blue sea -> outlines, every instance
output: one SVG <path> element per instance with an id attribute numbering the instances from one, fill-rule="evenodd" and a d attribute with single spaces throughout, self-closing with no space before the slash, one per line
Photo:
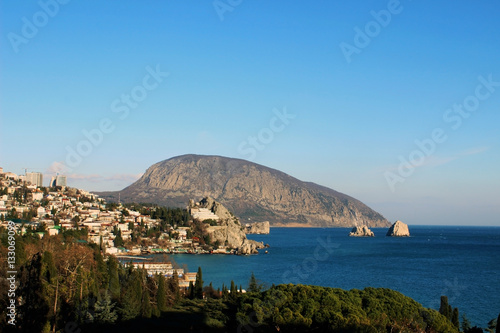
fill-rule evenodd
<path id="1" fill-rule="evenodd" d="M 375 234 L 375 238 L 360 238 L 348 237 L 350 229 L 340 228 L 271 228 L 270 235 L 249 235 L 249 238 L 269 244 L 268 255 L 262 249 L 259 255 L 244 256 L 222 255 L 190 255 L 182 254 L 169 256 L 171 260 L 192 272 L 196 272 L 198 266 L 202 267 L 205 286 L 212 282 L 215 288 L 230 284 L 231 280 L 246 289 L 252 271 L 260 282 L 266 285 L 286 283 L 298 283 L 347 289 L 373 287 L 381 287 L 394 289 L 414 299 L 426 307 L 438 309 L 441 295 L 448 295 L 449 303 L 460 310 L 460 317 L 464 312 L 473 325 L 486 327 L 489 320 L 496 318 L 500 312 L 500 227 L 410 226 L 411 238 L 394 238 L 385 236 L 387 229 L 371 229 Z"/>

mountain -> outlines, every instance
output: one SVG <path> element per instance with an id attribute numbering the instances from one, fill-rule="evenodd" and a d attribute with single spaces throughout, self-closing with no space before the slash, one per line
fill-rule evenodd
<path id="1" fill-rule="evenodd" d="M 199 200 L 203 197 L 210 196 L 225 206 L 244 222 L 270 221 L 273 226 L 351 227 L 361 225 L 372 227 L 389 227 L 390 223 L 384 217 L 356 199 L 332 189 L 309 182 L 303 182 L 280 171 L 244 160 L 217 156 L 183 155 L 157 163 L 148 168 L 142 177 L 134 183 L 121 191 L 115 192 L 102 192 L 97 194 L 109 201 L 117 201 L 119 193 L 123 202 L 153 203 L 175 207 L 186 207 L 190 199 Z"/>

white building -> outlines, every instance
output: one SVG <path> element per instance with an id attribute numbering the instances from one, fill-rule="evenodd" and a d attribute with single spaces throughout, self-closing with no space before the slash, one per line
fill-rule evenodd
<path id="1" fill-rule="evenodd" d="M 32 184 L 32 185 L 36 185 L 38 187 L 43 186 L 43 177 L 42 173 L 36 172 L 26 172 L 26 177 L 25 175 L 26 182 L 28 182 Z"/>
<path id="2" fill-rule="evenodd" d="M 52 176 L 49 186 L 50 184 L 50 187 L 61 186 L 67 186 L 67 177 L 63 175 Z"/>
<path id="3" fill-rule="evenodd" d="M 220 219 L 218 216 L 208 209 L 206 208 L 192 208 L 191 211 L 192 218 L 201 221 L 203 221 L 211 219 L 216 221 Z"/>
<path id="4" fill-rule="evenodd" d="M 32 192 L 32 200 L 37 201 L 39 201 L 43 199 L 43 192 L 39 191 L 34 191 L 36 192 Z"/>

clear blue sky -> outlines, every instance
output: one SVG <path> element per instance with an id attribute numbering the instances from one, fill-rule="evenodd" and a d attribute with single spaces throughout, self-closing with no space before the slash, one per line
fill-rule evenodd
<path id="1" fill-rule="evenodd" d="M 24 168 L 44 172 L 46 180 L 57 170 L 68 175 L 69 185 L 90 190 L 117 190 L 127 186 L 155 162 L 186 153 L 211 154 L 247 159 L 283 171 L 302 180 L 316 182 L 360 199 L 392 221 L 400 219 L 409 224 L 443 224 L 500 225 L 500 4 L 496 1 L 369 1 L 359 2 L 321 1 L 219 1 L 216 9 L 213 1 L 72 1 L 54 6 L 55 0 L 29 1 L 1 0 L 0 5 L 0 165 L 7 171 L 24 174 Z M 400 157 L 414 162 L 410 169 L 401 166 Z M 285 110 L 289 116 L 283 121 L 275 115 Z M 92 133 L 93 144 L 83 133 Z M 420 148 L 414 140 L 428 143 Z M 73 150 L 78 158 L 67 152 Z"/>

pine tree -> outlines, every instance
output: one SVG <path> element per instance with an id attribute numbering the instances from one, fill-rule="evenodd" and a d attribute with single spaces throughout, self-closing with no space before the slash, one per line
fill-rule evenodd
<path id="1" fill-rule="evenodd" d="M 104 324 L 109 323 L 113 323 L 117 320 L 117 316 L 115 308 L 115 303 L 112 303 L 111 299 L 109 294 L 105 293 L 104 297 L 95 304 L 94 313 L 94 320 L 98 323 Z"/>
<path id="2" fill-rule="evenodd" d="M 166 284 L 164 275 L 160 274 L 158 276 L 158 286 L 156 299 L 158 311 L 166 311 L 167 307 L 166 290 Z"/>
<path id="3" fill-rule="evenodd" d="M 497 319 L 493 319 L 488 322 L 488 328 L 486 330 L 487 332 L 492 333 L 498 332 L 498 321 Z"/>
<path id="4" fill-rule="evenodd" d="M 204 282 L 202 278 L 202 272 L 201 267 L 198 267 L 198 271 L 196 277 L 195 285 L 194 286 L 194 297 L 199 299 L 203 299 L 203 284 Z"/>
<path id="5" fill-rule="evenodd" d="M 468 319 L 464 313 L 462 316 L 462 331 L 465 332 L 469 331 L 471 329 L 471 325 L 469 320 Z"/>
<path id="6" fill-rule="evenodd" d="M 136 318 L 140 313 L 141 303 L 131 285 L 125 289 L 123 297 L 120 304 L 119 312 L 122 320 L 128 320 Z"/>
<path id="7" fill-rule="evenodd" d="M 82 300 L 82 302 L 75 303 L 75 311 L 74 311 L 76 322 L 80 324 L 94 322 L 94 312 L 95 300 L 92 298 L 86 298 Z"/>

